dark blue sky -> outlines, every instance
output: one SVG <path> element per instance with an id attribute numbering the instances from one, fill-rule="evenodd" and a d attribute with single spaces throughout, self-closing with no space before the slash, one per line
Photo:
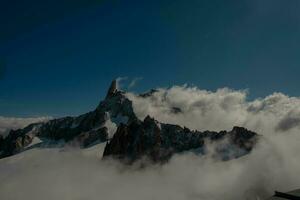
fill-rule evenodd
<path id="1" fill-rule="evenodd" d="M 0 116 L 38 116 L 43 115 L 58 116 L 79 114 L 93 109 L 104 96 L 111 80 L 117 77 L 126 76 L 130 78 L 144 77 L 132 90 L 141 91 L 154 87 L 188 83 L 196 85 L 201 88 L 213 90 L 222 87 L 230 87 L 236 89 L 250 89 L 251 98 L 262 97 L 276 91 L 280 91 L 292 96 L 300 96 L 299 84 L 300 64 L 300 0 L 191 0 L 187 1 L 171 0 L 134 1 L 106 0 L 77 1 L 75 0 L 45 1 L 29 0 L 25 1 L 5 0 L 0 2 Z"/>

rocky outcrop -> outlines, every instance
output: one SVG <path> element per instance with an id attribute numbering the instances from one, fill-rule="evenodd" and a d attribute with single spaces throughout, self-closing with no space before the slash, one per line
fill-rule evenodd
<path id="1" fill-rule="evenodd" d="M 254 146 L 258 138 L 257 134 L 241 127 L 234 127 L 232 131 L 226 132 L 227 131 L 216 132 L 206 131 L 204 132 L 194 131 L 175 125 L 161 123 L 148 116 L 142 121 L 137 120 L 127 125 L 124 124 L 120 125 L 117 131 L 111 140 L 106 146 L 102 157 L 111 157 L 121 159 L 129 162 L 130 163 L 135 161 L 143 157 L 147 157 L 154 162 L 163 162 L 168 160 L 174 153 L 178 153 L 186 151 L 193 151 L 199 154 L 204 154 L 207 152 L 206 145 L 209 143 L 221 144 L 217 145 L 215 155 L 224 160 L 226 160 L 239 157 L 250 152 Z"/>
<path id="2" fill-rule="evenodd" d="M 75 138 L 73 141 L 73 143 L 77 145 L 77 144 L 83 148 L 88 147 L 92 145 L 97 141 L 102 142 L 106 141 L 108 136 L 108 129 L 105 127 L 103 127 L 98 129 L 89 131 L 88 132 L 84 132 L 75 137 Z"/>
<path id="3" fill-rule="evenodd" d="M 118 91 L 117 86 L 117 81 L 115 80 L 113 80 L 111 84 L 107 93 L 106 98 L 107 99 L 111 97 Z"/>
<path id="4" fill-rule="evenodd" d="M 2 140 L 0 148 L 0 153 L 1 151 L 0 157 L 6 157 L 14 154 L 22 150 L 22 149 L 30 144 L 35 136 L 37 129 L 41 124 L 39 123 L 35 124 L 32 124 L 23 129 L 9 131 L 11 132 L 3 139 Z"/>
<path id="5" fill-rule="evenodd" d="M 103 157 L 111 156 L 115 158 L 123 159 L 127 159 L 130 161 L 136 160 L 140 158 L 145 155 L 148 155 L 155 161 L 161 160 L 162 158 L 166 158 L 170 155 L 165 148 L 165 152 L 161 148 L 161 144 L 162 140 L 161 135 L 161 131 L 158 123 L 150 118 L 146 118 L 143 122 L 136 120 L 129 124 L 130 125 L 121 124 L 118 128 L 112 139 L 106 146 L 103 155 Z"/>
<path id="6" fill-rule="evenodd" d="M 4 145 L 4 138 L 1 134 L 0 137 L 0 147 Z"/>

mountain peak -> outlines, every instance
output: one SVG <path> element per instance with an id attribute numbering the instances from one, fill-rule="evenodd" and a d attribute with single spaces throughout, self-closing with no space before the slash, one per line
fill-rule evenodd
<path id="1" fill-rule="evenodd" d="M 112 81 L 106 96 L 106 99 L 112 96 L 118 91 L 117 84 L 117 80 L 114 80 Z"/>

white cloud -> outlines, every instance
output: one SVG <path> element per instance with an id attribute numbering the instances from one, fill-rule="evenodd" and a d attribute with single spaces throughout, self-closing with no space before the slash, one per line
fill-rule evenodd
<path id="1" fill-rule="evenodd" d="M 274 190 L 285 191 L 296 189 L 300 187 L 300 160 L 299 156 L 300 148 L 300 135 L 299 116 L 300 98 L 296 97 L 290 97 L 281 93 L 274 93 L 264 98 L 247 101 L 247 91 L 236 91 L 225 88 L 213 92 L 186 86 L 175 86 L 168 89 L 161 89 L 150 98 L 142 98 L 130 93 L 129 98 L 133 100 L 134 109 L 141 120 L 148 114 L 163 122 L 179 124 L 190 128 L 202 130 L 217 130 L 230 129 L 236 124 L 258 132 L 264 136 L 252 153 L 239 159 L 223 162 L 215 159 L 210 155 L 199 157 L 189 153 L 174 156 L 169 163 L 162 166 L 157 165 L 138 170 L 134 166 L 130 167 L 122 165 L 115 161 L 104 161 L 100 159 L 105 144 L 83 150 L 65 149 L 33 149 L 17 155 L 0 160 L 0 191 L 2 199 L 41 199 L 63 199 L 67 200 L 86 199 L 125 199 L 155 199 L 182 199 L 191 200 L 195 199 L 208 200 L 242 200 L 263 199 L 272 194 Z M 173 107 L 179 108 L 175 113 Z"/>
<path id="2" fill-rule="evenodd" d="M 117 85 L 117 89 L 119 89 L 123 88 L 123 86 L 122 82 L 126 81 L 128 78 L 129 77 L 118 77 L 116 80 Z"/>
<path id="3" fill-rule="evenodd" d="M 215 160 L 210 156 L 198 157 L 192 154 L 184 154 L 173 157 L 170 162 L 162 166 L 158 165 L 137 170 L 135 166 L 123 166 L 116 161 L 110 160 L 106 161 L 100 160 L 105 144 L 94 146 L 89 149 L 80 150 L 71 148 L 59 149 L 32 149 L 17 155 L 0 160 L 0 192 L 3 199 L 14 199 L 37 200 L 42 197 L 46 200 L 57 199 L 71 200 L 82 199 L 105 199 L 109 200 L 118 199 L 130 199 L 159 200 L 163 199 L 186 200 L 224 200 L 259 199 L 263 199 L 271 194 L 276 190 L 285 191 L 299 187 L 300 179 L 300 166 L 298 152 L 300 151 L 299 140 L 295 141 L 293 137 L 285 137 L 281 135 L 277 135 L 269 140 L 263 140 L 252 154 L 239 159 L 226 162 Z"/>
<path id="4" fill-rule="evenodd" d="M 116 77 L 117 87 L 117 88 L 121 90 L 124 89 L 124 88 L 129 90 L 136 86 L 136 85 L 139 81 L 143 79 L 142 77 L 138 77 L 131 79 L 127 77 L 118 77 L 117 79 Z"/>
<path id="5" fill-rule="evenodd" d="M 295 128 L 299 129 L 300 127 L 300 111 L 299 107 L 297 107 L 293 110 L 290 110 L 289 112 L 285 114 L 278 124 L 277 126 L 277 130 L 280 131 L 287 131 L 291 129 Z"/>
<path id="6" fill-rule="evenodd" d="M 128 89 L 130 89 L 136 86 L 136 85 L 139 81 L 143 79 L 142 77 L 136 77 L 138 78 L 134 78 L 130 83 L 129 82 Z"/>
<path id="7" fill-rule="evenodd" d="M 134 110 L 141 120 L 148 114 L 153 117 L 162 122 L 178 124 L 184 126 L 194 129 L 203 130 L 228 130 L 235 126 L 242 126 L 258 132 L 262 134 L 271 134 L 277 131 L 281 127 L 281 132 L 292 131 L 300 131 L 300 111 L 295 108 L 300 108 L 300 98 L 287 96 L 281 93 L 275 93 L 261 99 L 256 99 L 252 101 L 247 101 L 247 91 L 237 91 L 226 88 L 219 89 L 214 92 L 199 89 L 196 87 L 189 87 L 186 85 L 182 86 L 175 86 L 168 89 L 161 88 L 150 97 L 141 97 L 131 93 L 127 95 L 133 102 Z M 180 112 L 176 113 L 172 112 L 173 108 L 179 108 Z"/>
<path id="8" fill-rule="evenodd" d="M 16 130 L 15 129 L 23 128 L 28 125 L 32 123 L 34 123 L 48 120 L 51 118 L 49 117 L 45 117 L 27 118 L 22 118 L 6 117 L 0 116 L 0 135 L 7 135 L 10 130 L 12 129 Z"/>

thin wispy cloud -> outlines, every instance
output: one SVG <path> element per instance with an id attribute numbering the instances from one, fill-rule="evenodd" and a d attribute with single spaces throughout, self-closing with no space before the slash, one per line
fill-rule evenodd
<path id="1" fill-rule="evenodd" d="M 143 79 L 142 77 L 138 77 L 136 78 L 135 78 L 129 83 L 128 88 L 129 90 L 136 86 L 137 83 Z"/>
<path id="2" fill-rule="evenodd" d="M 128 77 L 118 77 L 116 78 L 117 88 L 120 89 L 124 87 L 123 83 L 124 85 L 124 81 L 128 80 Z"/>

